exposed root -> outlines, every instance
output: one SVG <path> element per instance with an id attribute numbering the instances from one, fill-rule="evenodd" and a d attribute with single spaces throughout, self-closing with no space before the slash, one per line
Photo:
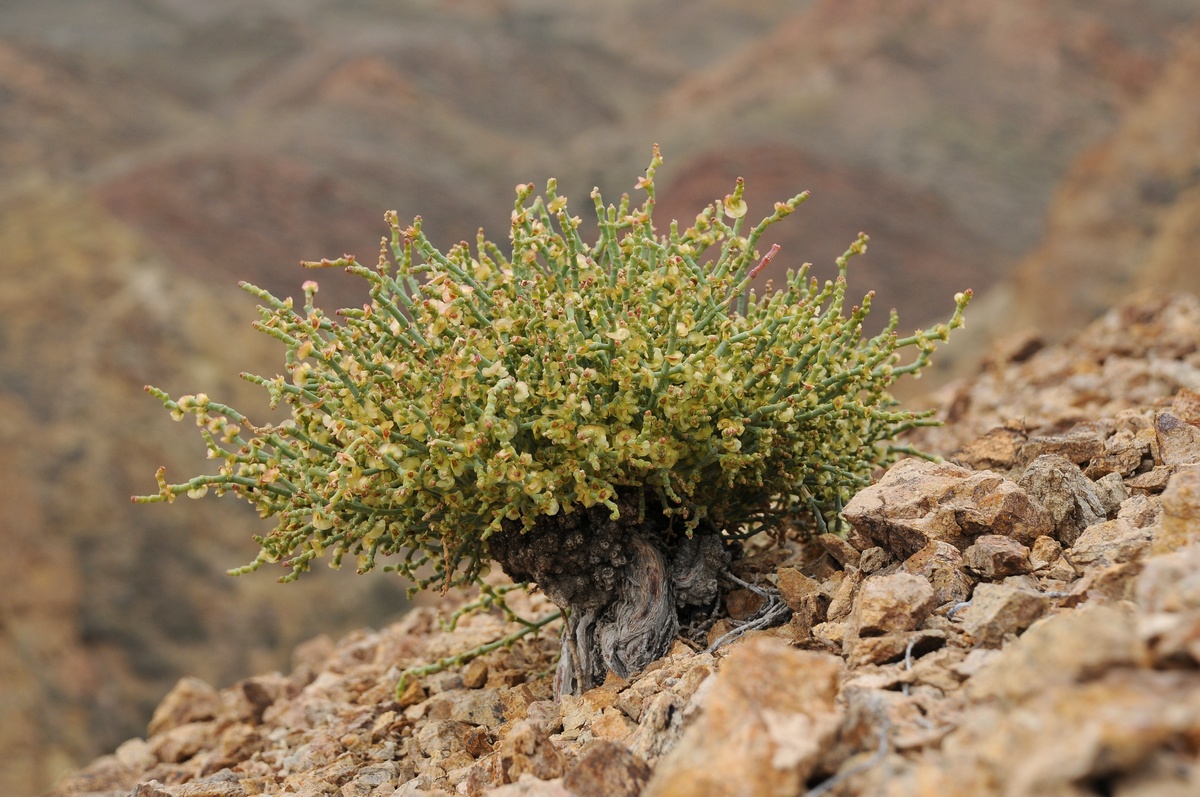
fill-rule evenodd
<path id="1" fill-rule="evenodd" d="M 600 506 L 542 519 L 533 529 L 522 533 L 515 525 L 489 538 L 490 553 L 512 579 L 534 582 L 569 615 L 563 633 L 562 654 L 555 681 L 557 694 L 576 694 L 601 684 L 609 671 L 627 679 L 666 653 L 680 629 L 679 612 L 713 605 L 719 597 L 719 576 L 726 571 L 732 556 L 715 528 L 689 538 L 672 530 L 666 517 L 647 509 L 645 520 L 638 521 L 638 503 L 635 492 L 619 498 L 620 518 L 612 520 L 608 509 Z"/>
<path id="2" fill-rule="evenodd" d="M 731 642 L 750 631 L 772 627 L 785 621 L 791 614 L 791 610 L 784 601 L 779 590 L 773 587 L 761 587 L 742 580 L 727 572 L 722 577 L 741 587 L 757 594 L 765 599 L 763 604 L 753 616 L 743 621 L 734 621 L 735 627 L 709 645 L 704 652 L 710 653 Z"/>

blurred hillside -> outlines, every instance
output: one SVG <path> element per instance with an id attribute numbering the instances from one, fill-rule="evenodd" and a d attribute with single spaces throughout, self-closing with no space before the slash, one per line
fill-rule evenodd
<path id="1" fill-rule="evenodd" d="M 435 240 L 450 244 L 484 227 L 493 239 L 505 236 L 513 184 L 555 177 L 582 214 L 592 185 L 612 196 L 631 189 L 656 140 L 664 149 L 658 217 L 688 219 L 744 175 L 752 215 L 806 188 L 814 197 L 778 232 L 780 270 L 810 259 L 824 272 L 861 228 L 872 235 L 871 252 L 854 264 L 853 290 L 877 289 L 876 307 L 898 306 L 905 327 L 948 314 L 953 292 L 970 285 L 981 295 L 975 345 L 947 349 L 961 363 L 1021 321 L 1056 335 L 1134 285 L 1189 281 L 1185 242 L 1196 237 L 1197 5 L 1191 0 L 936 3 L 931 0 L 619 2 L 568 5 L 543 0 L 424 2 L 345 1 L 9 0 L 0 5 L 0 503 L 0 538 L 7 543 L 0 574 L 0 793 L 22 795 L 143 729 L 149 710 L 183 672 L 220 684 L 279 666 L 299 639 L 382 622 L 404 608 L 402 583 L 329 572 L 280 588 L 267 573 L 231 580 L 222 571 L 252 558 L 261 523 L 248 507 L 205 501 L 174 508 L 131 506 L 127 496 L 153 490 L 157 465 L 179 476 L 206 466 L 194 430 L 174 423 L 140 388 L 150 382 L 177 394 L 201 390 L 251 412 L 266 402 L 235 376 L 242 370 L 274 374 L 277 351 L 249 328 L 255 304 L 235 287 L 242 278 L 289 296 L 310 276 L 297 261 L 349 253 L 373 263 L 386 208 L 423 216 Z M 321 272 L 321 300 L 328 306 L 359 305 L 364 291 L 341 273 Z"/>

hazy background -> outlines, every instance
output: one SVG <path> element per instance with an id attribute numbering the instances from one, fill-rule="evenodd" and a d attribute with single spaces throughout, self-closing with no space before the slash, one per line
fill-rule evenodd
<path id="1" fill-rule="evenodd" d="M 954 292 L 972 286 L 979 297 L 962 340 L 944 359 L 967 368 L 992 340 L 1035 326 L 1048 338 L 1064 334 L 1135 288 L 1196 285 L 1200 221 L 1200 8 L 1193 0 L 977 0 L 959 4 L 930 0 L 679 0 L 390 2 L 363 0 L 4 0 L 0 5 L 0 554 L 0 794 L 25 795 L 143 729 L 155 702 L 185 672 L 222 686 L 257 671 L 287 667 L 290 648 L 305 637 L 383 623 L 404 609 L 403 585 L 383 574 L 317 573 L 280 588 L 270 572 L 231 580 L 223 572 L 252 558 L 261 522 L 247 506 L 215 501 L 133 507 L 128 495 L 154 491 L 154 469 L 164 463 L 177 480 L 207 466 L 194 426 L 176 423 L 140 388 L 150 382 L 177 394 L 202 390 L 253 414 L 263 397 L 236 378 L 241 369 L 273 375 L 280 358 L 273 341 L 249 329 L 255 302 L 235 287 L 244 278 L 289 296 L 310 276 L 297 261 L 349 253 L 374 263 L 386 209 L 423 216 L 434 239 L 446 247 L 484 227 L 492 239 L 505 239 L 515 184 L 554 177 L 582 216 L 594 185 L 614 200 L 633 187 L 657 141 L 665 156 L 656 218 L 687 221 L 744 175 L 751 216 L 767 215 L 774 201 L 810 189 L 813 198 L 777 232 L 779 270 L 813 260 L 824 273 L 860 229 L 872 234 L 870 253 L 853 265 L 852 290 L 877 289 L 876 308 L 899 307 L 904 328 L 948 315 Z M 328 307 L 362 304 L 366 293 L 346 275 L 322 271 L 320 300 Z"/>

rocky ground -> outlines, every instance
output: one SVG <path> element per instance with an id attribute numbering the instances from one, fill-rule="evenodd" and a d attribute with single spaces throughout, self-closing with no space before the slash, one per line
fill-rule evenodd
<path id="1" fill-rule="evenodd" d="M 405 607 L 401 584 L 320 569 L 286 590 L 263 578 L 226 579 L 223 572 L 253 556 L 262 521 L 246 505 L 206 500 L 183 510 L 131 505 L 129 495 L 152 490 L 158 465 L 180 475 L 207 467 L 193 427 L 173 424 L 141 387 L 150 382 L 178 395 L 203 390 L 258 418 L 266 399 L 235 376 L 241 370 L 273 375 L 280 359 L 272 341 L 250 329 L 254 303 L 234 287 L 242 278 L 291 296 L 311 275 L 295 263 L 348 252 L 373 263 L 386 209 L 422 217 L 441 246 L 486 231 L 504 238 L 515 184 L 555 177 L 584 218 L 592 185 L 612 198 L 632 188 L 656 140 L 665 153 L 656 218 L 688 220 L 743 175 L 752 215 L 806 188 L 813 198 L 773 234 L 783 248 L 763 277 L 810 259 L 824 276 L 859 229 L 872 235 L 870 252 L 851 266 L 851 293 L 874 289 L 876 309 L 899 308 L 903 330 L 944 318 L 958 289 L 976 290 L 968 327 L 934 362 L 972 368 L 994 334 L 1032 324 L 1054 339 L 1136 287 L 1188 286 L 1194 281 L 1200 140 L 1200 5 L 1190 0 L 980 0 L 966 5 L 927 0 L 621 0 L 579 5 L 550 0 L 183 2 L 178 0 L 5 0 L 0 6 L 0 515 L 0 717 L 0 795 L 32 795 L 144 727 L 154 706 L 184 672 L 222 686 L 287 664 L 287 652 L 306 637 L 392 621 Z M 328 270 L 319 276 L 324 307 L 358 306 L 365 298 L 360 282 Z"/>
<path id="2" fill-rule="evenodd" d="M 336 643 L 322 636 L 296 649 L 292 672 L 254 676 L 221 691 L 187 677 L 161 702 L 146 733 L 57 784 L 51 796 L 232 797 L 261 794 L 371 796 L 456 794 L 523 795 L 1028 795 L 1168 797 L 1200 791 L 1200 299 L 1182 296 L 1140 299 L 1116 309 L 1067 342 L 1047 347 L 1029 338 L 994 356 L 976 377 L 947 388 L 938 399 L 947 423 L 914 441 L 946 455 L 944 462 L 903 459 L 847 505 L 848 534 L 749 549 L 732 572 L 749 587 L 730 584 L 723 618 L 707 630 L 708 643 L 764 615 L 778 596 L 787 606 L 784 623 L 751 631 L 712 651 L 680 639 L 669 655 L 629 681 L 614 678 L 579 697 L 552 701 L 550 674 L 558 643 L 551 632 L 413 682 L 398 699 L 393 689 L 402 670 L 470 648 L 514 630 L 499 613 L 471 615 L 450 631 L 438 622 L 466 597 L 414 611 L 388 628 L 356 632 Z M 543 597 L 519 594 L 512 607 L 534 619 L 553 610 Z"/>

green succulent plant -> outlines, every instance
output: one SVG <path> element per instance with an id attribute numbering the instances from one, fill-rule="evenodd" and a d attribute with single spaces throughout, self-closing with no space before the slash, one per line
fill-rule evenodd
<path id="1" fill-rule="evenodd" d="M 803 264 L 776 290 L 755 291 L 752 283 L 779 249 L 757 250 L 762 233 L 801 205 L 808 193 L 775 204 L 772 214 L 746 230 L 742 180 L 730 195 L 704 209 L 686 229 L 672 221 L 664 234 L 653 226 L 656 171 L 662 162 L 657 150 L 638 186 L 647 198 L 607 205 L 593 190 L 598 235 L 586 242 L 552 179 L 539 197 L 531 184 L 518 186 L 507 248 L 479 237 L 441 252 L 428 240 L 419 217 L 404 227 L 392 211 L 377 266 L 369 268 L 349 257 L 307 265 L 342 266 L 369 285 L 370 303 L 331 318 L 315 305 L 316 283 L 306 283 L 303 308 L 244 283 L 263 303 L 256 328 L 280 340 L 286 349 L 284 374 L 271 377 L 243 374 L 291 410 L 290 420 L 257 427 L 239 412 L 200 393 L 175 399 L 150 386 L 176 418 L 194 415 L 218 471 L 171 485 L 159 470 L 157 494 L 133 499 L 145 503 L 229 492 L 252 502 L 276 527 L 257 539 L 262 550 L 239 574 L 274 562 L 291 581 L 324 555 L 336 566 L 350 555 L 361 573 L 383 564 L 422 587 L 477 583 L 494 558 L 516 579 L 532 578 L 576 618 L 592 610 L 597 622 L 612 613 L 623 571 L 638 557 L 629 540 L 646 538 L 670 575 L 673 607 L 686 599 L 677 571 L 692 538 L 728 539 L 793 525 L 823 530 L 874 471 L 906 451 L 892 441 L 904 429 L 935 422 L 928 415 L 899 409 L 888 391 L 895 378 L 922 370 L 935 346 L 960 324 L 970 293 L 959 293 L 949 322 L 901 338 L 894 311 L 884 331 L 867 338 L 862 330 L 872 297 L 845 313 L 846 262 L 867 246 L 862 235 L 838 261 L 839 277 L 820 283 Z M 581 545 L 598 571 L 605 602 L 568 552 Z M 585 602 L 554 584 L 559 569 L 584 582 Z M 578 689 L 593 681 L 575 651 L 566 679 Z M 542 560 L 561 555 L 567 564 L 527 561 L 544 537 Z M 595 658 L 615 670 L 612 655 Z"/>

